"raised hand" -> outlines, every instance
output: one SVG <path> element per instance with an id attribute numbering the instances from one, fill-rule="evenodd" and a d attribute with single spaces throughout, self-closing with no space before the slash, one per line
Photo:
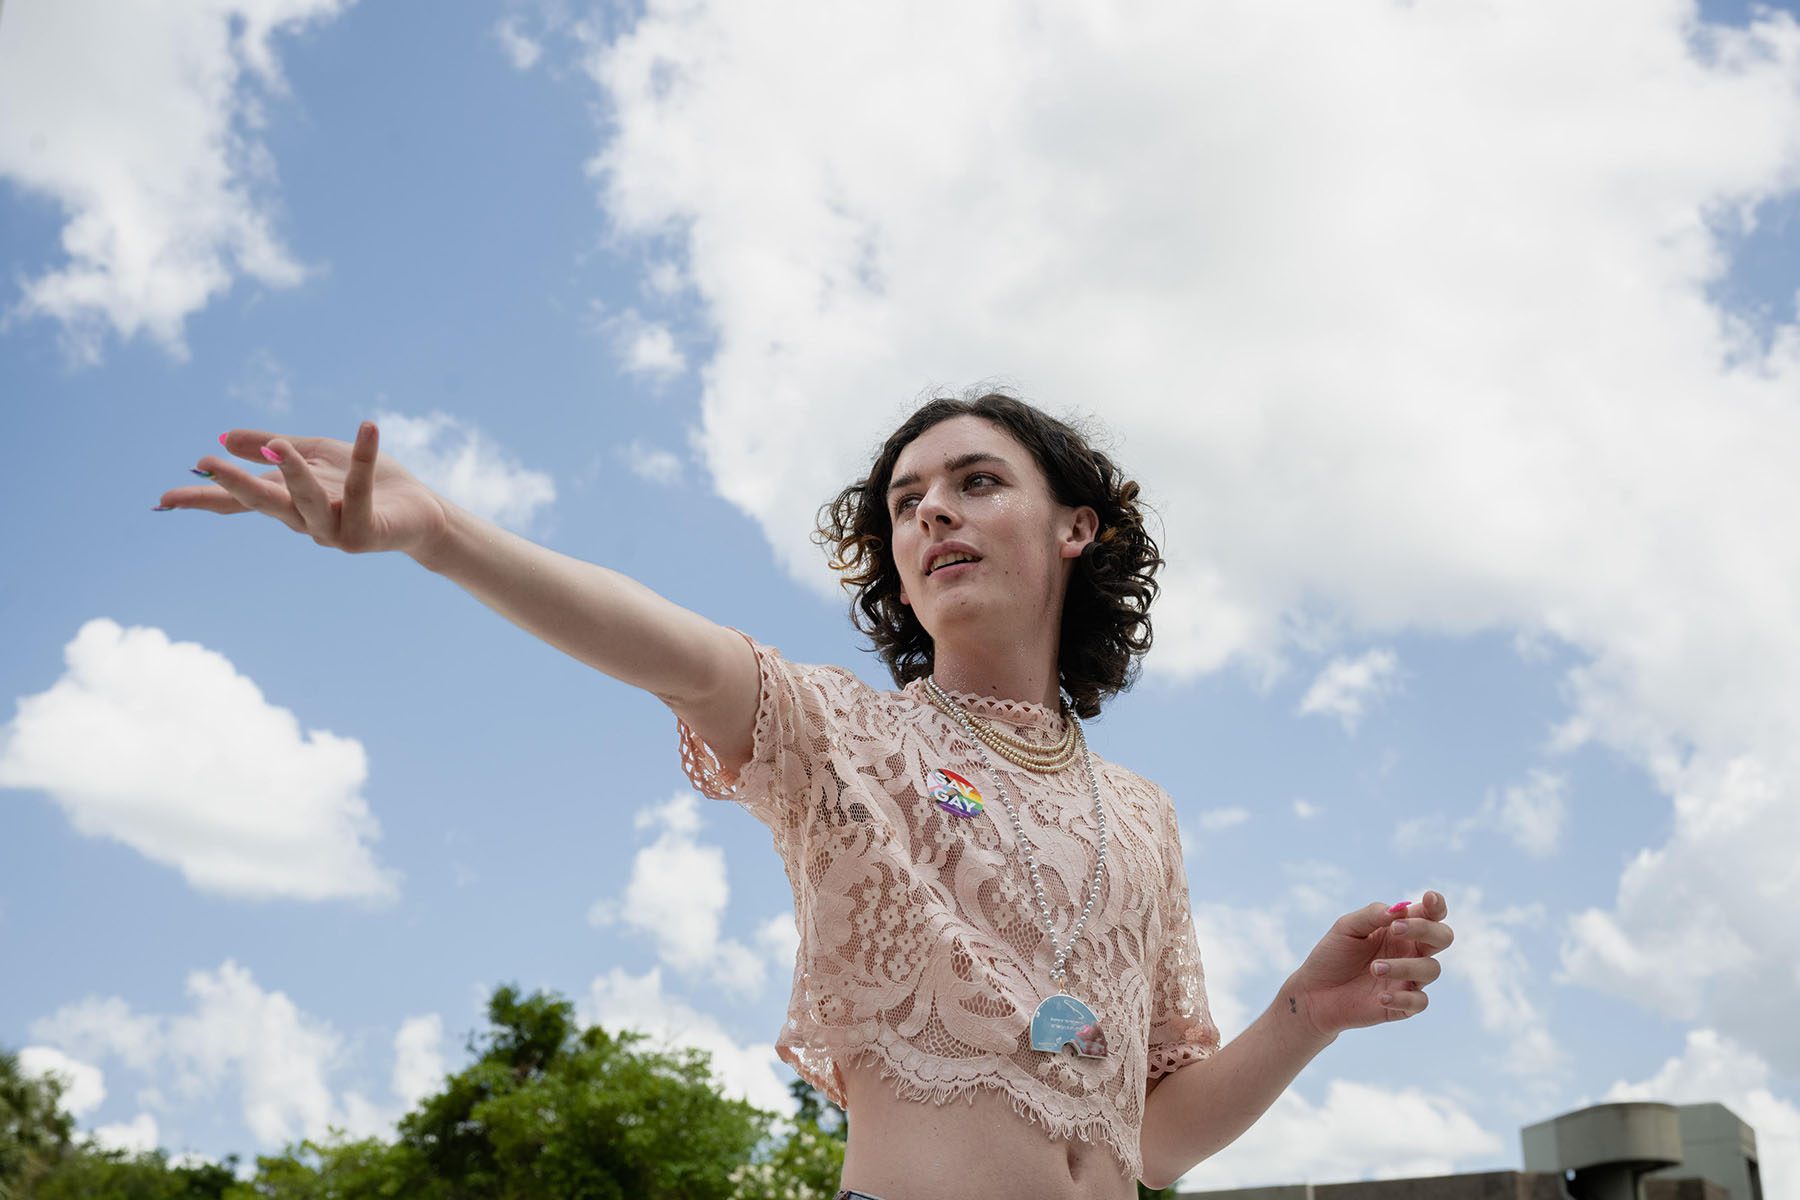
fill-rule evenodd
<path id="1" fill-rule="evenodd" d="M 1427 890 L 1419 903 L 1385 909 L 1377 902 L 1340 917 L 1288 982 L 1300 996 L 1308 1017 L 1321 1034 L 1332 1036 L 1343 1030 L 1400 1020 L 1423 1011 L 1429 1003 L 1423 989 L 1438 979 L 1443 969 L 1435 955 L 1450 946 L 1455 933 L 1443 920 L 1449 909 L 1443 894 Z"/>
<path id="2" fill-rule="evenodd" d="M 356 554 L 395 549 L 417 557 L 442 537 L 450 521 L 445 502 L 394 461 L 378 455 L 378 431 L 374 422 L 363 422 L 353 444 L 322 437 L 287 438 L 257 430 L 231 430 L 219 438 L 230 454 L 248 460 L 278 462 L 277 468 L 253 474 L 225 458 L 209 455 L 198 460 L 196 472 L 213 480 L 213 484 L 174 488 L 162 494 L 160 508 L 197 508 L 226 515 L 256 510 L 280 521 L 295 531 L 310 535 L 317 544 Z"/>

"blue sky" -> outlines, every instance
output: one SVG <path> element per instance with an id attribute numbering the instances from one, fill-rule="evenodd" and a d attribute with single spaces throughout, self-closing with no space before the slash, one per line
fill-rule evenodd
<path id="1" fill-rule="evenodd" d="M 568 5 L 236 4 L 225 18 L 14 0 L 0 21 L 0 239 L 6 269 L 0 395 L 8 462 L 0 587 L 0 1042 L 72 1075 L 80 1123 L 116 1142 L 246 1158 L 334 1122 L 376 1132 L 461 1052 L 497 982 L 556 989 L 607 1023 L 631 1022 L 714 1049 L 732 1090 L 773 1106 L 791 1074 L 768 1049 L 787 1007 L 792 900 L 766 831 L 740 810 L 686 792 L 667 710 L 536 640 L 403 556 L 343 556 L 260 516 L 149 511 L 229 427 L 344 438 L 375 416 L 386 451 L 465 506 L 808 660 L 844 663 L 883 687 L 807 534 L 810 516 L 926 389 L 1001 378 L 1050 409 L 1095 419 L 1165 519 L 1169 577 L 1145 678 L 1089 729 L 1096 750 L 1162 783 L 1176 800 L 1215 1015 L 1232 1038 L 1342 911 L 1442 890 L 1459 936 L 1421 1018 L 1340 1037 L 1252 1132 L 1189 1176 L 1191 1187 L 1517 1167 L 1519 1126 L 1610 1096 L 1724 1101 L 1758 1127 L 1769 1196 L 1800 1196 L 1800 1043 L 1792 1029 L 1796 830 L 1794 535 L 1765 521 L 1795 497 L 1794 181 L 1800 178 L 1800 69 L 1800 30 L 1784 10 L 1704 9 L 1736 54 L 1708 60 L 1683 41 L 1682 7 L 1598 2 L 1589 11 L 1352 5 L 1317 21 L 1271 5 L 1092 30 L 1067 8 L 910 22 L 881 6 L 587 10 Z M 659 891 L 654 864 L 725 882 L 696 892 Z M 1025 61 L 1057 63 L 1068 86 L 1051 89 Z M 1372 1098 L 1406 1120 L 1358 1118 Z"/>

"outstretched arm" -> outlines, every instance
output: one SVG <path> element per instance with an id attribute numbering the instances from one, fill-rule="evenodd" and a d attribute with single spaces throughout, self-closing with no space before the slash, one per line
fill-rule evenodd
<path id="1" fill-rule="evenodd" d="M 253 475 L 223 454 L 201 457 L 196 471 L 218 486 L 194 484 L 163 493 L 161 509 L 192 508 L 227 515 L 256 511 L 325 546 L 356 554 L 396 549 L 455 582 L 515 624 L 592 667 L 659 697 L 714 749 L 729 772 L 749 759 L 760 680 L 754 653 L 741 636 L 668 600 L 618 572 L 552 551 L 478 517 L 429 490 L 393 459 L 379 455 L 377 425 L 364 421 L 353 444 L 325 437 L 286 437 L 259 430 L 231 430 L 219 439 L 231 456 L 277 468 Z"/>
<path id="2" fill-rule="evenodd" d="M 658 696 L 714 749 L 728 773 L 750 759 L 753 723 L 760 691 L 755 653 L 739 634 L 672 602 L 622 573 L 550 550 L 445 501 L 449 522 L 442 539 L 413 556 L 427 569 L 451 579 L 488 606 L 542 640 L 602 672 Z"/>

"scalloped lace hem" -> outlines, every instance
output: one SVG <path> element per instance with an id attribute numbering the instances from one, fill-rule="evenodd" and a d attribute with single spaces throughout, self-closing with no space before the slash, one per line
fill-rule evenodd
<path id="1" fill-rule="evenodd" d="M 1010 1099 L 1015 1112 L 1046 1132 L 1053 1140 L 1103 1142 L 1133 1179 L 1141 1177 L 1142 1165 L 1136 1154 L 1125 1151 L 1115 1123 L 1103 1114 L 1086 1118 L 1047 1112 L 1004 1079 L 987 1070 L 964 1079 L 940 1080 L 935 1083 L 922 1082 L 911 1075 L 877 1042 L 827 1054 L 827 1061 L 850 1063 L 864 1056 L 876 1064 L 882 1078 L 897 1085 L 896 1092 L 904 1100 L 942 1105 L 983 1088 L 1001 1092 Z M 777 1054 L 813 1085 L 829 1094 L 830 1088 L 817 1077 L 823 1073 L 804 1061 L 804 1052 L 786 1045 L 777 1047 Z"/>

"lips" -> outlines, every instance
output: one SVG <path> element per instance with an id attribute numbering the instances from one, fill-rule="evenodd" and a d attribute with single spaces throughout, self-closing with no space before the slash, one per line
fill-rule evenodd
<path id="1" fill-rule="evenodd" d="M 947 542 L 933 548 L 926 557 L 925 574 L 929 576 L 939 569 L 935 564 L 943 559 L 958 555 L 965 555 L 978 562 L 981 557 L 970 546 L 957 542 Z"/>

